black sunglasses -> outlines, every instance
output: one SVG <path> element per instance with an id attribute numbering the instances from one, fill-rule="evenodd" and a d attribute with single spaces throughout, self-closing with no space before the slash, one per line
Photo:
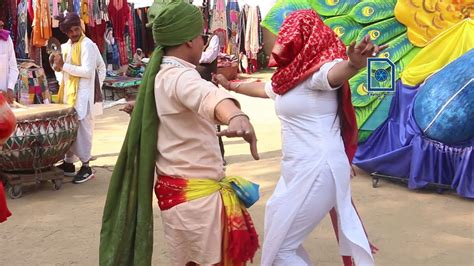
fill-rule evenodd
<path id="1" fill-rule="evenodd" d="M 211 34 L 201 34 L 201 36 L 203 40 L 204 44 L 207 44 L 211 36 Z"/>

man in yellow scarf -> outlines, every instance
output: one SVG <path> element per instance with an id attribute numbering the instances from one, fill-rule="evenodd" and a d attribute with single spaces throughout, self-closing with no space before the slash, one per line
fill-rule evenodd
<path id="1" fill-rule="evenodd" d="M 61 72 L 62 78 L 58 99 L 60 103 L 67 104 L 75 108 L 79 121 L 79 125 L 77 138 L 70 150 L 65 156 L 64 162 L 58 167 L 63 169 L 66 176 L 74 176 L 73 183 L 77 184 L 85 182 L 95 176 L 89 164 L 91 153 L 93 136 L 94 116 L 97 111 L 94 102 L 94 95 L 96 72 L 97 69 L 100 86 L 105 78 L 106 68 L 97 46 L 95 43 L 84 35 L 81 25 L 81 20 L 77 14 L 71 12 L 64 16 L 56 17 L 60 22 L 59 26 L 61 31 L 69 37 L 69 41 L 61 46 L 62 54 L 55 57 L 54 62 L 56 70 Z M 76 174 L 74 163 L 78 157 L 82 164 L 80 169 Z"/>

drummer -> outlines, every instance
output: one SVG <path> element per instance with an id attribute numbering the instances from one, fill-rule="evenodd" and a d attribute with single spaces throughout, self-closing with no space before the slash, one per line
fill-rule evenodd
<path id="1" fill-rule="evenodd" d="M 86 37 L 81 26 L 81 22 L 80 17 L 76 14 L 71 12 L 64 16 L 58 16 L 60 30 L 69 37 L 69 41 L 61 46 L 62 55 L 55 56 L 54 60 L 55 70 L 62 72 L 62 79 L 58 98 L 60 102 L 70 105 L 75 107 L 78 116 L 79 126 L 76 140 L 69 151 L 65 156 L 64 162 L 58 167 L 64 170 L 66 176 L 74 176 L 73 183 L 79 184 L 87 181 L 95 176 L 89 164 L 91 156 L 94 122 L 94 116 L 98 113 L 94 105 L 94 97 L 96 70 L 99 74 L 99 81 L 101 84 L 105 75 L 100 75 L 106 71 L 105 65 L 96 44 Z M 80 169 L 76 174 L 74 162 L 79 158 L 82 164 Z"/>

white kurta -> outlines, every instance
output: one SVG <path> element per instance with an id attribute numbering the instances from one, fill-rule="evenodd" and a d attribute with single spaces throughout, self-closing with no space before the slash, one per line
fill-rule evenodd
<path id="1" fill-rule="evenodd" d="M 62 77 L 66 83 L 70 75 L 80 77 L 79 86 L 77 93 L 75 107 L 79 120 L 82 120 L 89 112 L 93 115 L 96 115 L 95 110 L 93 107 L 94 101 L 95 71 L 98 70 L 99 75 L 99 79 L 101 86 L 105 78 L 106 68 L 100 53 L 96 44 L 92 42 L 89 38 L 85 37 L 81 44 L 81 66 L 76 66 L 71 64 L 72 57 L 71 56 L 71 40 L 61 46 L 63 54 L 68 54 L 64 60 L 65 63 L 63 67 Z M 66 102 L 67 92 L 65 92 L 65 97 L 64 101 Z"/>
<path id="2" fill-rule="evenodd" d="M 219 38 L 217 35 L 213 35 L 206 50 L 202 53 L 200 61 L 201 64 L 205 63 L 206 64 L 212 63 L 215 59 L 216 60 L 219 54 L 219 48 L 220 50 L 219 42 Z"/>
<path id="3" fill-rule="evenodd" d="M 358 265 L 374 265 L 368 240 L 360 220 L 351 202 L 350 177 L 350 166 L 345 151 L 341 135 L 339 120 L 337 116 L 338 103 L 337 96 L 337 88 L 331 88 L 327 79 L 327 72 L 339 59 L 324 65 L 320 70 L 290 91 L 281 96 L 274 93 L 269 82 L 266 86 L 266 91 L 269 97 L 275 99 L 276 112 L 281 121 L 282 133 L 282 148 L 281 177 L 273 194 L 267 203 L 265 217 L 265 231 L 261 266 L 280 265 L 311 265 L 301 245 L 305 238 L 317 225 L 333 206 L 337 207 L 338 217 L 341 255 L 348 255 L 353 256 Z"/>
<path id="4" fill-rule="evenodd" d="M 13 43 L 10 37 L 6 41 L 0 40 L 0 91 L 5 91 L 8 89 L 14 89 L 16 83 L 18 78 L 19 72 L 17 65 Z"/>
<path id="5" fill-rule="evenodd" d="M 77 160 L 76 156 L 83 162 L 87 162 L 91 157 L 94 123 L 94 116 L 102 114 L 102 103 L 98 103 L 94 104 L 95 80 L 95 73 L 97 69 L 100 87 L 105 79 L 106 68 L 99 50 L 96 44 L 92 42 L 89 38 L 85 37 L 81 44 L 81 66 L 71 65 L 71 40 L 61 46 L 63 55 L 66 54 L 64 61 L 65 63 L 63 67 L 62 75 L 56 75 L 60 78 L 64 79 L 64 84 L 66 83 L 70 75 L 80 77 L 75 106 L 79 121 L 79 127 L 77 137 L 69 152 L 65 155 L 65 161 L 71 163 Z M 64 102 L 67 102 L 67 90 L 64 93 Z"/>

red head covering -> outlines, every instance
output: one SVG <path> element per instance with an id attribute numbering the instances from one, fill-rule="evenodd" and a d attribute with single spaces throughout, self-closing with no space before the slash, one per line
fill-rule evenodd
<path id="1" fill-rule="evenodd" d="M 333 31 L 327 26 L 323 22 L 314 10 L 299 10 L 292 13 L 286 18 L 281 28 L 270 59 L 269 66 L 278 68 L 272 77 L 272 83 L 273 89 L 276 94 L 283 95 L 320 69 L 323 64 L 334 60 L 338 58 L 347 60 L 346 47 Z M 344 142 L 347 156 L 351 162 L 357 148 L 357 127 L 354 110 L 351 100 L 351 94 L 348 82 L 345 82 L 339 92 L 339 102 L 342 106 L 342 112 L 340 112 L 342 135 Z"/>

